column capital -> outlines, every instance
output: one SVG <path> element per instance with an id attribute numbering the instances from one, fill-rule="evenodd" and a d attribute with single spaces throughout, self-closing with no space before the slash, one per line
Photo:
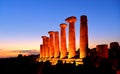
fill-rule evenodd
<path id="1" fill-rule="evenodd" d="M 66 28 L 67 26 L 67 24 L 65 23 L 61 23 L 60 26 L 62 28 Z"/>
<path id="2" fill-rule="evenodd" d="M 75 16 L 71 16 L 65 19 L 65 21 L 69 23 L 74 22 L 74 24 L 77 20 Z"/>
<path id="3" fill-rule="evenodd" d="M 54 34 L 54 31 L 49 31 L 48 34 Z"/>
<path id="4" fill-rule="evenodd" d="M 83 23 L 87 21 L 87 16 L 86 15 L 82 15 L 81 17 L 80 15 L 80 19 L 81 23 Z"/>

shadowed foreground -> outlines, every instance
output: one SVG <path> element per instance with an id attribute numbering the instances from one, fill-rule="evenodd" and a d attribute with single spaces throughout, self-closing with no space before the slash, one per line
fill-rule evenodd
<path id="1" fill-rule="evenodd" d="M 103 59 L 100 60 L 96 59 L 97 63 L 96 61 L 97 64 L 99 60 L 99 66 L 95 65 L 95 61 L 94 63 L 90 58 L 91 57 L 87 57 L 84 59 L 84 63 L 83 65 L 75 66 L 75 63 L 71 64 L 66 64 L 68 63 L 62 64 L 62 62 L 60 61 L 58 61 L 57 65 L 53 66 L 51 64 L 49 61 L 43 62 L 45 63 L 41 62 L 36 62 L 36 58 L 39 56 L 32 55 L 32 56 L 25 57 L 19 56 L 16 58 L 0 59 L 0 74 L 116 74 L 116 72 L 112 67 L 111 62 L 110 64 L 109 60 Z"/>

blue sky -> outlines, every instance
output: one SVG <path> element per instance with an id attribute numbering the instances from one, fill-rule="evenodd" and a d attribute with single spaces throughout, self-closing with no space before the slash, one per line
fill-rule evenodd
<path id="1" fill-rule="evenodd" d="M 117 41 L 120 45 L 120 31 L 119 33 L 120 25 L 120 1 L 118 0 L 0 0 L 0 49 L 5 50 L 30 50 L 34 49 L 39 50 L 39 46 L 42 42 L 41 36 L 44 35 L 49 36 L 47 32 L 52 30 L 55 31 L 60 31 L 60 29 L 59 24 L 64 23 L 69 23 L 65 22 L 65 19 L 70 16 L 76 16 L 77 18 L 77 22 L 75 23 L 76 33 L 76 45 L 78 49 L 79 47 L 79 40 L 80 16 L 83 15 L 87 15 L 88 19 L 89 42 L 89 47 L 92 48 L 99 44 L 108 44 L 111 42 Z M 67 28 L 67 34 L 68 32 L 68 26 Z"/>

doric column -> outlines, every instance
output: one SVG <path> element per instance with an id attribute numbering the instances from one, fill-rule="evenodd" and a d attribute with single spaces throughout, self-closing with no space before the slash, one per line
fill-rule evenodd
<path id="1" fill-rule="evenodd" d="M 60 39 L 61 37 L 61 53 L 60 58 L 64 58 L 68 55 L 67 54 L 66 41 L 66 28 L 67 24 L 64 23 L 60 24 L 61 32 L 60 30 L 61 34 L 60 37 L 61 35 Z"/>
<path id="2" fill-rule="evenodd" d="M 96 48 L 97 53 L 98 51 L 98 56 L 102 58 L 108 58 L 108 45 L 106 44 L 100 44 L 102 45 L 97 45 Z"/>
<path id="3" fill-rule="evenodd" d="M 82 15 L 80 18 L 80 58 L 85 58 L 87 56 L 88 42 L 88 33 L 87 20 L 87 16 L 86 15 Z"/>
<path id="4" fill-rule="evenodd" d="M 41 43 L 40 48 L 40 58 L 44 57 L 43 56 L 43 45 Z"/>
<path id="5" fill-rule="evenodd" d="M 49 31 L 48 33 L 50 37 L 50 47 L 49 50 L 50 48 L 49 53 L 50 58 L 53 58 L 54 56 L 54 31 Z"/>
<path id="6" fill-rule="evenodd" d="M 76 20 L 77 20 L 75 16 L 70 16 L 72 17 L 68 17 L 68 18 L 64 20 L 69 23 L 69 34 L 68 32 L 69 36 L 69 39 L 68 37 L 69 41 L 67 42 L 69 42 L 68 49 L 69 54 L 68 52 L 68 58 L 72 58 L 75 57 L 76 53 L 76 43 L 75 38 L 76 40 L 75 35 L 75 24 Z"/>
<path id="7" fill-rule="evenodd" d="M 42 36 L 43 42 L 43 58 L 46 58 L 46 48 L 47 50 L 46 43 L 46 36 Z"/>
<path id="8" fill-rule="evenodd" d="M 46 53 L 46 57 L 49 58 L 49 37 L 46 37 L 46 48 L 47 46 Z"/>
<path id="9" fill-rule="evenodd" d="M 54 57 L 57 58 L 60 56 L 59 47 L 59 32 L 57 31 L 55 31 L 55 48 L 54 53 Z"/>

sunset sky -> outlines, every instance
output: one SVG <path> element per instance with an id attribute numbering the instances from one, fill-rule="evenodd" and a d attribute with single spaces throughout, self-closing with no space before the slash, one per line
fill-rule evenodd
<path id="1" fill-rule="evenodd" d="M 5 57 L 10 57 L 17 56 L 19 53 L 27 55 L 32 54 L 37 54 L 39 51 L 39 46 L 42 42 L 41 36 L 44 35 L 49 36 L 48 33 L 48 31 L 60 31 L 60 29 L 59 25 L 62 23 L 69 23 L 65 22 L 65 19 L 70 16 L 76 16 L 77 18 L 77 22 L 75 23 L 76 33 L 76 47 L 79 48 L 80 22 L 80 16 L 83 15 L 87 15 L 88 19 L 89 43 L 89 48 L 93 48 L 97 46 L 95 45 L 102 44 L 108 44 L 108 46 L 110 42 L 119 42 L 120 45 L 120 0 L 0 0 L 0 58 Z M 68 32 L 68 25 L 67 27 L 67 34 Z"/>

